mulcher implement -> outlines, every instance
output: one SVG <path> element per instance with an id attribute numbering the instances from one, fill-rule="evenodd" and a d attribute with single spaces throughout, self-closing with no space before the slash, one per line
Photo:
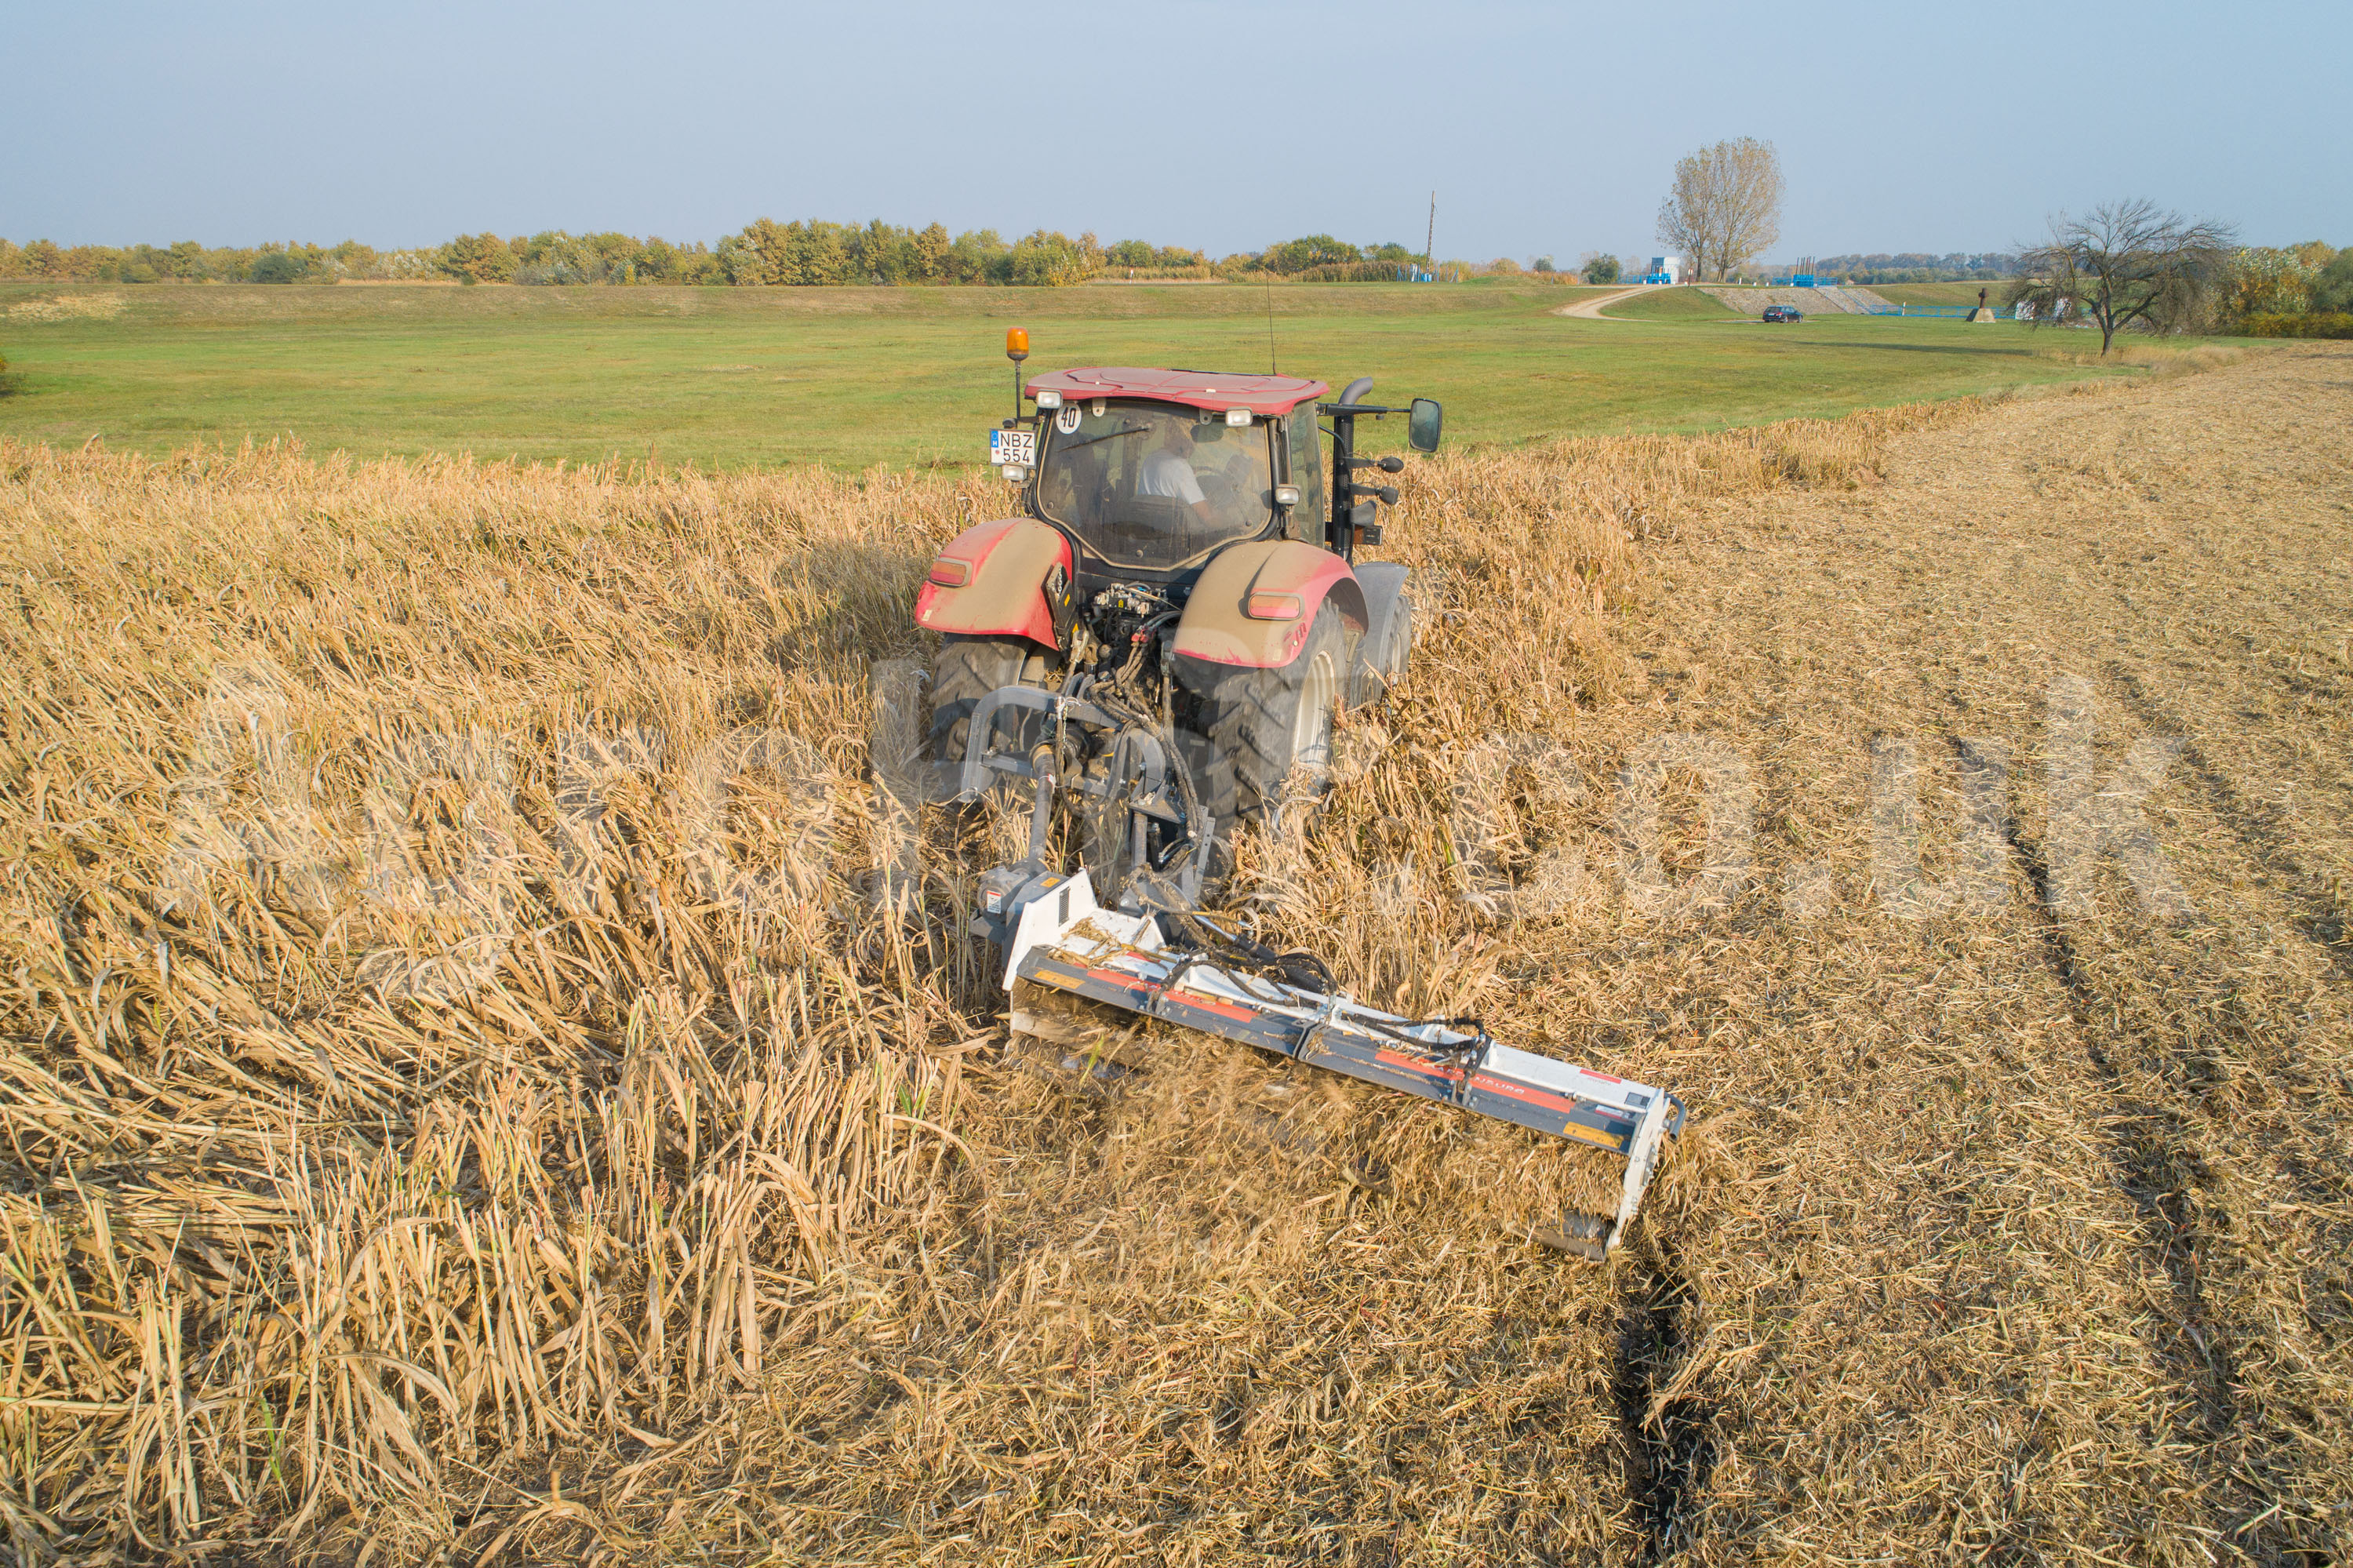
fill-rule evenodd
<path id="1" fill-rule="evenodd" d="M 1309 989 L 1217 961 L 1217 953 L 1240 945 L 1230 933 L 1210 948 L 1173 947 L 1164 941 L 1161 916 L 1101 910 L 1084 870 L 1039 889 L 1034 901 L 1017 906 L 1007 957 L 1007 989 L 1023 981 L 1291 1057 L 1294 1061 L 1616 1153 L 1627 1161 L 1619 1207 L 1613 1215 L 1572 1215 L 1542 1240 L 1599 1260 L 1615 1248 L 1637 1213 L 1666 1139 L 1680 1131 L 1684 1111 L 1678 1099 L 1653 1087 L 1500 1044 L 1470 1020 L 1410 1020 L 1363 1005 L 1343 991 Z M 1171 924 L 1195 931 L 1216 929 L 1205 916 L 1179 915 Z"/>

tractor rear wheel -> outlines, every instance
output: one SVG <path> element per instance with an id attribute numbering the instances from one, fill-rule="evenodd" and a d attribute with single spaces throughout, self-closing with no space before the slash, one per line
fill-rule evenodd
<path id="1" fill-rule="evenodd" d="M 1042 683 L 1023 679 L 1036 649 L 1025 640 L 953 636 L 944 637 L 934 666 L 930 753 L 934 761 L 960 768 L 965 759 L 973 714 L 981 698 L 1002 686 Z M 1008 715 L 999 734 L 1012 724 Z"/>
<path id="2" fill-rule="evenodd" d="M 1300 652 L 1288 665 L 1272 669 L 1232 668 L 1219 675 L 1207 694 L 1203 716 L 1212 758 L 1203 800 L 1221 828 L 1244 817 L 1272 823 L 1289 799 L 1320 796 L 1329 772 L 1334 715 L 1342 705 L 1357 641 L 1333 604 L 1321 606 Z"/>

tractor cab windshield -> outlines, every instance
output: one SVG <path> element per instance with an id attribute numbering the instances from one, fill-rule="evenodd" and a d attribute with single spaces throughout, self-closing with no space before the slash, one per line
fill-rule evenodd
<path id="1" fill-rule="evenodd" d="M 1229 426 L 1225 415 L 1167 403 L 1096 399 L 1069 402 L 1050 420 L 1036 492 L 1042 515 L 1070 530 L 1086 549 L 1112 566 L 1146 570 L 1176 569 L 1230 541 L 1258 537 L 1272 519 L 1274 484 L 1269 419 Z"/>

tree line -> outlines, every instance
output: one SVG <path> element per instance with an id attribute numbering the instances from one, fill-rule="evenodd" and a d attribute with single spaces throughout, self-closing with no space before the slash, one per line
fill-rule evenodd
<path id="1" fill-rule="evenodd" d="M 2020 257 L 2014 252 L 1963 253 L 1855 253 L 1813 258 L 1811 267 L 1797 269 L 1838 277 L 1862 284 L 1968 281 L 2011 278 L 2019 273 Z"/>
<path id="2" fill-rule="evenodd" d="M 555 231 L 508 238 L 491 232 L 459 236 L 437 247 L 383 250 L 352 239 L 332 247 L 298 242 L 215 248 L 197 244 L 64 247 L 45 238 L 21 246 L 0 238 L 0 277 L 131 283 L 225 282 L 322 284 L 348 281 L 454 281 L 462 283 L 647 285 L 973 283 L 1045 284 L 1076 281 L 1116 265 L 1161 272 L 1204 267 L 1199 251 L 1133 240 L 1103 247 L 1092 233 L 1074 238 L 1043 229 L 1010 242 L 988 228 L 951 236 L 941 224 L 908 229 L 876 221 L 866 225 L 762 219 L 712 245 L 608 232 L 581 234 Z"/>
<path id="3" fill-rule="evenodd" d="M 1053 286 L 1124 273 L 1137 277 L 1273 275 L 1312 281 L 1388 278 L 1424 260 L 1395 241 L 1364 246 L 1319 233 L 1213 260 L 1203 250 L 1136 239 L 1103 243 L 1095 234 L 1038 230 L 1012 240 L 987 228 L 953 235 L 938 222 L 923 228 L 762 218 L 711 245 L 614 233 L 462 234 L 437 247 L 382 249 L 351 239 L 333 246 L 293 242 L 217 248 L 185 240 L 166 246 L 65 246 L 46 238 L 20 245 L 0 238 L 0 278 L 132 283 L 237 282 L 323 284 L 345 281 L 455 281 L 460 283 L 763 286 L 951 284 Z M 1445 263 L 1459 276 L 1519 270 L 1510 260 Z"/>

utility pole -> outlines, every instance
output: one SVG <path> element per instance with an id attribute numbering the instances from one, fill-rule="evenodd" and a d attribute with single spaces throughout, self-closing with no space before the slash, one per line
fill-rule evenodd
<path id="1" fill-rule="evenodd" d="M 1435 194 L 1434 189 L 1430 196 L 1429 228 L 1427 232 L 1423 270 L 1434 277 L 1433 255 L 1434 233 Z"/>

